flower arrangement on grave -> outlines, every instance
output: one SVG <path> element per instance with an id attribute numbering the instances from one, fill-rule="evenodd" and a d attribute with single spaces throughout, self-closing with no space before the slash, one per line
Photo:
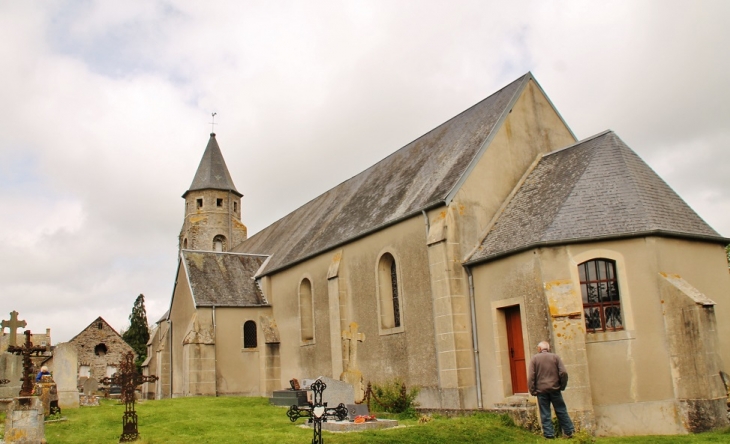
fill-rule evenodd
<path id="1" fill-rule="evenodd" d="M 354 422 L 355 424 L 359 424 L 363 423 L 367 421 L 376 421 L 377 419 L 375 415 L 359 415 L 354 418 Z"/>

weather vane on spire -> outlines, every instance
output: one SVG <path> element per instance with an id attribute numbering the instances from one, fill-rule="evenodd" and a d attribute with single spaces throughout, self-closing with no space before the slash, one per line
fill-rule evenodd
<path id="1" fill-rule="evenodd" d="M 214 133 L 214 126 L 216 123 L 214 121 L 215 117 L 217 114 L 218 113 L 214 112 L 210 115 L 212 116 L 211 127 L 211 133 Z"/>

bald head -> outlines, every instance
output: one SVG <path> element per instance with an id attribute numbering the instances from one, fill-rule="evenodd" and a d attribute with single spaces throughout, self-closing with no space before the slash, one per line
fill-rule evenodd
<path id="1" fill-rule="evenodd" d="M 544 341 L 543 341 L 539 343 L 537 347 L 538 347 L 538 351 L 542 352 L 543 351 L 550 351 L 550 346 L 548 342 Z"/>

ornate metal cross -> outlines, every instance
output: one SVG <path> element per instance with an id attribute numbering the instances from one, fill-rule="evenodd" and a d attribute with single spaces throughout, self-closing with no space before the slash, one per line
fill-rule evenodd
<path id="1" fill-rule="evenodd" d="M 138 420 L 135 408 L 135 390 L 141 383 L 158 381 L 158 377 L 154 375 L 146 376 L 138 374 L 134 362 L 134 353 L 128 352 L 119 364 L 119 371 L 113 376 L 100 379 L 99 382 L 103 384 L 113 384 L 121 386 L 121 396 L 122 400 L 125 404 L 125 411 L 123 417 L 123 430 L 119 442 L 128 442 L 135 441 L 139 438 L 138 427 Z"/>
<path id="2" fill-rule="evenodd" d="M 11 346 L 17 345 L 16 340 L 16 330 L 19 328 L 24 328 L 27 324 L 25 320 L 17 320 L 18 312 L 13 310 L 10 314 L 10 321 L 4 320 L 0 321 L 0 326 L 3 332 L 6 327 L 10 330 L 9 342 L 7 343 Z"/>
<path id="3" fill-rule="evenodd" d="M 348 411 L 344 404 L 340 403 L 336 408 L 328 408 L 326 403 L 322 403 L 322 394 L 327 385 L 318 378 L 310 387 L 314 393 L 313 402 L 309 402 L 307 407 L 300 408 L 296 405 L 292 405 L 286 413 L 292 423 L 303 416 L 309 418 L 308 422 L 313 424 L 314 433 L 313 435 L 312 444 L 323 444 L 322 434 L 321 430 L 322 422 L 326 422 L 329 419 L 336 419 L 341 421 L 347 418 Z"/>
<path id="4" fill-rule="evenodd" d="M 35 354 L 37 356 L 46 351 L 50 350 L 50 346 L 34 346 L 31 340 L 31 331 L 27 329 L 24 333 L 25 337 L 25 344 L 22 346 L 10 345 L 8 348 L 8 352 L 23 356 L 23 375 L 21 389 L 18 395 L 22 397 L 32 395 L 34 386 L 33 382 L 34 376 L 33 374 L 34 368 L 33 364 L 31 360 L 31 355 Z"/>

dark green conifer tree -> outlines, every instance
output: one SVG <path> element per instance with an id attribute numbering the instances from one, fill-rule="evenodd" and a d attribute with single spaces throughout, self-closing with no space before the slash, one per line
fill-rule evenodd
<path id="1" fill-rule="evenodd" d="M 140 294 L 136 299 L 131 313 L 129 317 L 130 325 L 128 329 L 123 333 L 122 337 L 133 349 L 137 356 L 135 363 L 139 372 L 141 373 L 141 366 L 147 355 L 147 343 L 149 339 L 149 331 L 144 300 L 144 295 Z"/>

